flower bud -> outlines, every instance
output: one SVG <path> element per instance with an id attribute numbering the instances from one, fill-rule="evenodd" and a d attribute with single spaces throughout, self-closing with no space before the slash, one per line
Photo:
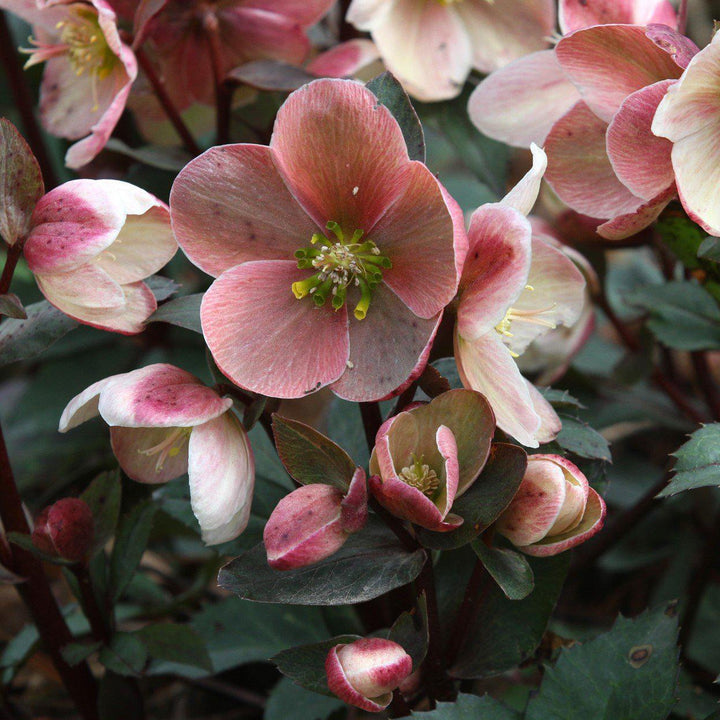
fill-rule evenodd
<path id="1" fill-rule="evenodd" d="M 319 561 L 335 553 L 345 542 L 350 534 L 359 530 L 364 526 L 367 518 L 367 490 L 364 470 L 357 468 L 346 494 L 334 486 L 322 484 L 312 484 L 300 487 L 287 495 L 280 501 L 268 520 L 263 535 L 269 565 L 276 570 L 287 570 L 306 566 Z"/>
<path id="2" fill-rule="evenodd" d="M 379 712 L 388 706 L 392 699 L 392 691 L 400 685 L 412 672 L 412 659 L 398 643 L 380 638 L 363 638 L 349 644 L 335 645 L 328 654 L 325 664 L 328 686 L 331 691 L 346 703 L 371 712 Z"/>
<path id="3" fill-rule="evenodd" d="M 496 530 L 525 553 L 536 556 L 551 556 L 578 545 L 602 529 L 606 510 L 604 501 L 589 485 L 585 475 L 572 463 L 559 455 L 534 455 L 529 457 L 526 472 L 517 493 L 508 507 L 496 522 Z"/>
<path id="4" fill-rule="evenodd" d="M 94 520 L 89 505 L 79 498 L 64 498 L 43 510 L 37 518 L 32 537 L 33 544 L 39 549 L 50 555 L 75 562 L 81 561 L 88 553 L 92 545 L 94 534 Z"/>

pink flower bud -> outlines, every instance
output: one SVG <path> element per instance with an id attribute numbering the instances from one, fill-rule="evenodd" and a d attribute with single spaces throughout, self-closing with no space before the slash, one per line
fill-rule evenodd
<path id="1" fill-rule="evenodd" d="M 595 534 L 602 528 L 606 510 L 604 501 L 589 485 L 585 475 L 572 463 L 559 455 L 534 455 L 529 457 L 527 469 L 519 489 L 509 506 L 496 522 L 496 530 L 526 553 L 535 556 L 551 556 L 576 546 Z"/>
<path id="2" fill-rule="evenodd" d="M 81 561 L 88 553 L 92 545 L 94 533 L 94 520 L 89 505 L 79 498 L 64 498 L 43 510 L 37 518 L 32 537 L 33 543 L 37 548 L 50 555 L 77 562 Z"/>
<path id="3" fill-rule="evenodd" d="M 283 498 L 278 504 L 268 520 L 263 535 L 269 565 L 277 570 L 287 570 L 302 567 L 319 561 L 331 555 L 341 548 L 350 534 L 359 530 L 364 526 L 367 516 L 367 491 L 364 471 L 357 467 L 346 495 L 336 487 L 322 484 L 313 484 L 300 487 Z"/>
<path id="4" fill-rule="evenodd" d="M 346 703 L 371 712 L 379 712 L 388 706 L 392 699 L 392 691 L 400 685 L 412 672 L 412 659 L 398 643 L 380 638 L 363 638 L 349 644 L 335 645 L 328 654 L 325 664 L 329 689 Z"/>

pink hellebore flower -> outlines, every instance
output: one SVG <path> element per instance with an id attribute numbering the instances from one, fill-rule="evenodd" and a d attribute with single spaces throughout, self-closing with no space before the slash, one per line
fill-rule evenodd
<path id="1" fill-rule="evenodd" d="M 534 167 L 500 203 L 482 205 L 472 216 L 469 231 L 469 251 L 461 279 L 455 339 L 455 358 L 463 385 L 484 394 L 494 411 L 498 426 L 526 446 L 535 447 L 554 438 L 561 427 L 560 420 L 550 405 L 530 383 L 522 377 L 515 360 L 535 339 L 560 324 L 569 326 L 577 321 L 583 304 L 585 280 L 572 261 L 561 252 L 532 234 L 531 225 L 525 216 L 535 201 L 545 164 L 545 154 L 533 145 Z"/>
<path id="2" fill-rule="evenodd" d="M 548 0 L 352 0 L 346 19 L 360 30 L 369 31 L 386 66 L 398 79 L 410 94 L 422 101 L 435 101 L 457 97 L 472 68 L 485 72 L 490 72 L 517 58 L 546 46 L 555 26 L 554 1 Z"/>
<path id="3" fill-rule="evenodd" d="M 217 53 L 223 78 L 232 69 L 252 60 L 273 59 L 300 65 L 309 55 L 310 43 L 305 33 L 306 28 L 314 24 L 329 10 L 334 0 L 219 0 L 201 3 L 184 0 L 169 0 L 147 27 L 147 37 L 160 66 L 165 86 L 176 105 L 183 110 L 195 103 L 214 104 L 214 82 L 213 53 Z M 215 50 L 211 50 L 211 44 L 215 44 Z"/>
<path id="4" fill-rule="evenodd" d="M 436 397 L 428 404 L 420 404 L 389 419 L 379 429 L 370 462 L 369 488 L 380 503 L 394 515 L 430 530 L 444 532 L 453 530 L 464 522 L 462 518 L 450 512 L 455 499 L 470 487 L 484 466 L 488 456 L 495 425 L 492 410 L 483 396 L 467 390 L 452 390 Z"/>
<path id="5" fill-rule="evenodd" d="M 77 168 L 90 162 L 104 147 L 123 111 L 132 83 L 137 75 L 137 64 L 132 50 L 120 41 L 114 12 L 107 0 L 93 0 L 89 2 L 64 2 L 60 0 L 0 0 L 0 7 L 16 14 L 33 26 L 32 48 L 23 50 L 31 55 L 25 67 L 46 62 L 40 93 L 40 117 L 48 133 L 73 140 L 84 138 L 70 147 L 65 158 L 68 167 Z"/>
<path id="6" fill-rule="evenodd" d="M 692 59 L 678 82 L 670 88 L 658 107 L 652 123 L 652 132 L 672 142 L 671 159 L 680 199 L 689 216 L 709 233 L 716 236 L 720 235 L 720 205 L 718 191 L 720 184 L 720 155 L 717 142 L 720 132 L 720 37 L 716 33 L 711 43 Z"/>
<path id="7" fill-rule="evenodd" d="M 589 485 L 585 475 L 572 463 L 559 455 L 531 455 L 528 459 L 526 472 L 517 494 L 495 524 L 496 530 L 527 554 L 540 557 L 555 555 L 580 544 L 597 533 L 603 526 L 606 509 L 603 499 Z"/>
<path id="8" fill-rule="evenodd" d="M 313 81 L 291 94 L 278 113 L 270 146 L 243 144 L 212 148 L 186 166 L 175 181 L 170 200 L 173 227 L 178 241 L 192 262 L 217 279 L 206 293 L 201 310 L 203 333 L 217 364 L 235 383 L 254 392 L 281 398 L 300 397 L 329 384 L 339 397 L 363 402 L 389 396 L 422 371 L 445 305 L 453 299 L 467 243 L 460 210 L 424 164 L 410 160 L 400 128 L 388 110 L 364 86 L 350 80 Z"/>
<path id="9" fill-rule="evenodd" d="M 88 325 L 125 334 L 142 332 L 144 323 L 157 307 L 156 299 L 143 280 L 167 264 L 178 248 L 172 233 L 168 207 L 152 195 L 128 183 L 112 180 L 80 180 L 67 182 L 43 196 L 36 206 L 31 219 L 31 229 L 24 247 L 25 257 L 41 291 L 50 302 L 69 316 Z"/>
<path id="10" fill-rule="evenodd" d="M 306 566 L 320 561 L 338 551 L 350 535 L 364 527 L 367 517 L 367 485 L 364 471 L 358 467 L 346 493 L 333 486 L 318 483 L 303 486 L 291 492 L 281 500 L 273 511 L 264 529 L 263 537 L 269 565 L 276 570 L 287 570 Z"/>
<path id="11" fill-rule="evenodd" d="M 333 647 L 328 654 L 325 664 L 328 686 L 331 691 L 347 704 L 355 706 L 369 712 L 379 712 L 387 707 L 392 699 L 392 691 L 400 685 L 412 672 L 412 659 L 397 642 L 381 638 L 362 638 L 348 644 L 340 644 Z"/>
<path id="12" fill-rule="evenodd" d="M 95 383 L 71 400 L 61 416 L 59 430 L 64 432 L 99 414 L 109 424 L 113 450 L 121 467 L 130 478 L 143 483 L 164 483 L 188 472 L 192 509 L 200 524 L 203 539 L 209 546 L 236 538 L 245 528 L 249 519 L 254 481 L 254 460 L 246 433 L 231 409 L 232 401 L 221 397 L 188 372 L 167 364 L 155 364 L 130 372 L 112 376 Z"/>

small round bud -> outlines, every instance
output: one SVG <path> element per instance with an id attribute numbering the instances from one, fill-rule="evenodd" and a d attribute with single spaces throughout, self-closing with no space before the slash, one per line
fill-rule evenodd
<path id="1" fill-rule="evenodd" d="M 43 510 L 37 518 L 32 537 L 33 543 L 37 548 L 50 555 L 77 562 L 83 559 L 89 551 L 92 545 L 94 534 L 94 520 L 90 508 L 83 500 L 76 498 L 64 498 Z"/>

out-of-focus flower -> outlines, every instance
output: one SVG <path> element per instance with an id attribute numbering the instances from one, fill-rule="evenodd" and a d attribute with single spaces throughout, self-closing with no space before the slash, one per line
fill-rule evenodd
<path id="1" fill-rule="evenodd" d="M 83 180 L 67 182 L 43 196 L 38 203 L 31 218 L 31 229 L 24 247 L 25 257 L 43 294 L 54 305 L 68 315 L 85 324 L 125 334 L 141 333 L 145 321 L 157 307 L 156 299 L 143 280 L 164 266 L 176 252 L 178 246 L 172 235 L 168 207 L 152 195 L 128 183 L 111 180 Z"/>
<path id="2" fill-rule="evenodd" d="M 718 200 L 718 189 L 720 181 L 720 154 L 717 147 L 717 140 L 720 135 L 720 37 L 716 34 L 711 43 L 692 59 L 678 82 L 671 87 L 660 103 L 652 123 L 652 132 L 672 142 L 671 160 L 680 199 L 689 216 L 709 233 L 716 236 L 720 235 L 720 204 Z"/>
<path id="3" fill-rule="evenodd" d="M 361 529 L 365 524 L 367 517 L 367 487 L 364 470 L 357 468 L 346 494 L 335 487 L 319 483 L 302 486 L 285 496 L 274 509 L 264 529 L 263 537 L 269 565 L 277 570 L 287 570 L 313 564 L 337 552 L 351 534 Z"/>
<path id="4" fill-rule="evenodd" d="M 336 45 L 314 57 L 305 67 L 308 72 L 319 77 L 351 78 L 367 81 L 379 75 L 384 69 L 378 50 L 374 43 L 370 40 L 357 38 Z"/>
<path id="5" fill-rule="evenodd" d="M 576 546 L 593 536 L 602 528 L 606 511 L 605 503 L 595 490 L 590 487 L 584 474 L 572 463 L 559 455 L 530 455 L 528 459 L 527 469 L 518 491 L 508 507 L 495 523 L 496 530 L 524 552 L 534 556 L 552 556 Z"/>
<path id="6" fill-rule="evenodd" d="M 450 531 L 462 524 L 464 519 L 450 512 L 455 498 L 464 493 L 477 478 L 487 459 L 495 425 L 492 410 L 483 396 L 469 390 L 452 390 L 436 397 L 430 402 L 400 413 L 387 420 L 379 429 L 370 462 L 369 488 L 380 503 L 396 516 L 434 531 Z"/>
<path id="7" fill-rule="evenodd" d="M 131 372 L 112 376 L 96 382 L 70 401 L 62 414 L 59 429 L 64 432 L 99 414 L 110 426 L 112 448 L 121 467 L 130 478 L 143 483 L 164 483 L 188 472 L 192 509 L 201 526 L 203 540 L 210 546 L 236 538 L 245 528 L 249 518 L 254 482 L 254 460 L 246 433 L 231 409 L 232 401 L 221 397 L 188 372 L 167 364 L 155 364 Z"/>
<path id="8" fill-rule="evenodd" d="M 201 310 L 203 332 L 216 363 L 236 384 L 261 394 L 284 398 L 300 397 L 328 385 L 342 398 L 361 401 L 376 400 L 393 394 L 422 371 L 445 305 L 453 298 L 467 247 L 461 211 L 424 164 L 410 160 L 400 128 L 388 110 L 361 84 L 346 80 L 316 80 L 292 94 L 278 113 L 270 147 L 243 144 L 212 148 L 186 166 L 175 181 L 170 202 L 173 227 L 178 241 L 192 262 L 217 278 L 206 293 Z"/>
<path id="9" fill-rule="evenodd" d="M 93 0 L 89 2 L 62 2 L 58 0 L 0 0 L 0 7 L 16 14 L 32 25 L 31 47 L 23 50 L 31 55 L 25 67 L 46 62 L 40 93 L 40 117 L 48 133 L 73 140 L 84 138 L 69 148 L 65 160 L 68 167 L 77 168 L 89 162 L 102 150 L 122 113 L 132 84 L 137 74 L 137 64 L 132 50 L 120 41 L 115 13 L 106 0 Z"/>
<path id="10" fill-rule="evenodd" d="M 392 691 L 412 673 L 412 659 L 398 643 L 381 638 L 362 638 L 348 644 L 340 644 L 333 647 L 328 654 L 325 664 L 328 686 L 331 691 L 346 703 L 370 712 L 379 712 L 388 706 L 392 699 Z"/>
<path id="11" fill-rule="evenodd" d="M 490 72 L 522 56 L 546 47 L 555 25 L 555 6 L 550 0 L 472 0 L 464 1 L 430 0 L 424 3 L 413 0 L 353 0 L 348 10 L 347 20 L 361 30 L 370 32 L 386 66 L 412 95 L 422 101 L 434 101 L 448 99 L 458 95 L 472 68 L 485 72 Z"/>
<path id="12" fill-rule="evenodd" d="M 86 557 L 93 543 L 94 531 L 94 520 L 89 505 L 79 498 L 63 498 L 52 505 L 43 509 L 36 519 L 32 537 L 33 544 L 42 551 L 50 555 L 72 561 L 79 562 Z"/>
<path id="13" fill-rule="evenodd" d="M 559 325 L 571 326 L 577 321 L 583 303 L 584 279 L 573 263 L 558 250 L 532 234 L 531 225 L 525 216 L 535 202 L 545 165 L 545 154 L 534 146 L 534 167 L 500 203 L 483 205 L 472 215 L 469 233 L 469 251 L 461 279 L 455 338 L 455 358 L 463 385 L 484 394 L 493 409 L 499 427 L 525 445 L 535 447 L 554 438 L 561 427 L 560 420 L 550 405 L 521 374 L 515 359 L 538 337 Z"/>

